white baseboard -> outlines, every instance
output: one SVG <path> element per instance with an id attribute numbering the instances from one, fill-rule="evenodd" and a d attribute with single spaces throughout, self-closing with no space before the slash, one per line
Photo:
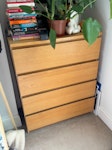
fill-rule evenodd
<path id="1" fill-rule="evenodd" d="M 97 114 L 102 121 L 110 128 L 111 131 L 112 129 L 112 118 L 107 114 L 109 113 L 107 113 L 102 109 L 104 108 L 99 107 L 98 110 L 98 114 Z"/>
<path id="2" fill-rule="evenodd" d="M 12 124 L 11 120 L 9 116 L 7 116 L 2 119 L 2 120 L 4 127 L 5 131 L 6 131 L 10 130 L 14 128 Z M 15 124 L 16 122 L 17 127 L 20 127 L 21 125 L 21 121 L 19 115 L 15 115 L 17 116 L 14 116 Z"/>

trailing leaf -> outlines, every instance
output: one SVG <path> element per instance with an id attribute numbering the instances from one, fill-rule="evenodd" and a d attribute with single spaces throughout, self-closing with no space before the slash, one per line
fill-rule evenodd
<path id="1" fill-rule="evenodd" d="M 51 46 L 55 49 L 56 39 L 56 34 L 55 29 L 54 31 L 51 27 L 50 31 L 49 36 Z"/>
<path id="2" fill-rule="evenodd" d="M 93 18 L 89 18 L 85 20 L 82 27 L 82 31 L 85 39 L 90 45 L 94 43 L 98 36 L 101 31 L 101 27 L 100 23 L 96 20 L 91 19 Z"/>
<path id="3" fill-rule="evenodd" d="M 23 11 L 29 14 L 30 14 L 35 11 L 31 9 L 33 8 L 32 7 L 24 5 L 20 5 L 22 6 L 19 6 Z"/>

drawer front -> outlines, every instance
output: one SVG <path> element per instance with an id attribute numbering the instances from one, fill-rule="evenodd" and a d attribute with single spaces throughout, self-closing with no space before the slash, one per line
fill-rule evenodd
<path id="1" fill-rule="evenodd" d="M 20 88 L 20 92 L 22 97 L 37 93 L 46 91 L 62 87 L 78 83 L 83 82 L 90 80 L 96 79 L 97 74 L 98 62 L 99 61 L 93 61 L 95 62 L 85 63 L 83 64 L 66 67 L 61 68 L 57 69 L 55 69 L 47 71 L 40 72 L 31 74 L 19 76 L 18 79 L 19 86 Z"/>
<path id="2" fill-rule="evenodd" d="M 24 114 L 27 115 L 31 114 L 44 110 L 58 106 L 68 103 L 76 101 L 82 99 L 94 96 L 95 93 L 96 81 L 92 81 L 90 82 L 84 83 L 73 86 L 68 87 L 57 90 L 52 91 L 37 95 L 24 98 L 22 100 L 24 110 Z"/>
<path id="3" fill-rule="evenodd" d="M 94 98 L 89 98 L 91 99 L 85 99 L 87 100 L 80 101 L 66 105 L 56 108 L 52 109 L 42 112 L 29 116 L 26 117 L 26 122 L 28 131 L 34 130 L 45 126 L 48 125 L 64 120 L 76 116 L 86 113 L 91 112 L 93 111 L 94 103 Z"/>
<path id="4" fill-rule="evenodd" d="M 98 59 L 99 58 L 99 54 L 101 38 L 98 38 L 94 44 L 90 46 L 85 40 L 76 41 L 63 43 L 60 43 L 56 45 L 56 49 L 54 51 L 51 46 L 47 45 L 21 49 L 13 50 L 12 52 L 15 65 L 16 72 L 17 74 L 21 74 L 25 73 L 32 72 L 39 70 L 43 70 L 45 69 L 52 68 L 60 66 L 68 65 L 69 64 L 73 64 L 86 61 Z"/>

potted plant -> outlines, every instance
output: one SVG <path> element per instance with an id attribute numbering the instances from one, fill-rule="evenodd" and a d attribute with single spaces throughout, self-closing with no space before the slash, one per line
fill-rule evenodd
<path id="1" fill-rule="evenodd" d="M 53 26 L 53 21 L 57 21 L 56 20 L 60 21 L 65 20 L 65 24 L 66 26 L 66 21 L 70 19 L 71 15 L 72 12 L 74 11 L 78 12 L 74 15 L 81 14 L 83 14 L 86 8 L 93 5 L 96 1 L 97 0 L 78 0 L 72 1 L 74 0 L 69 0 L 69 4 L 67 0 L 46 0 L 46 5 L 43 4 L 39 1 L 41 0 L 35 0 L 35 3 L 38 3 L 41 9 L 37 10 L 31 10 L 33 9 L 29 6 L 20 6 L 20 8 L 24 11 L 28 13 L 32 13 L 34 11 L 39 15 L 40 15 L 47 18 L 51 22 L 49 34 L 50 43 L 53 48 L 55 48 L 56 38 L 56 32 Z M 83 21 L 82 28 L 82 34 L 83 34 L 86 41 L 90 44 L 94 43 L 94 42 L 99 34 L 99 33 L 101 30 L 101 26 L 99 22 L 98 21 L 91 18 L 87 18 L 87 19 Z M 58 25 L 59 27 L 59 22 Z M 74 17 L 73 15 L 72 17 Z M 63 28 L 65 28 L 64 26 Z"/>

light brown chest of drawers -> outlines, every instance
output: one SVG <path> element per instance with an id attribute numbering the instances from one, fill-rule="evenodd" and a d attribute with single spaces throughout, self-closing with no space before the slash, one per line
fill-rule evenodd
<path id="1" fill-rule="evenodd" d="M 83 38 L 81 34 L 78 35 L 59 38 L 58 37 L 55 51 L 49 44 L 49 41 L 30 40 L 24 41 L 15 41 L 17 42 L 10 41 L 10 46 L 12 51 L 12 55 L 18 82 L 24 114 L 26 122 L 28 132 L 51 124 L 83 114 L 93 111 L 94 107 L 95 91 L 96 82 L 98 67 L 98 63 L 100 48 L 101 38 L 100 36 L 94 44 L 90 46 Z"/>

